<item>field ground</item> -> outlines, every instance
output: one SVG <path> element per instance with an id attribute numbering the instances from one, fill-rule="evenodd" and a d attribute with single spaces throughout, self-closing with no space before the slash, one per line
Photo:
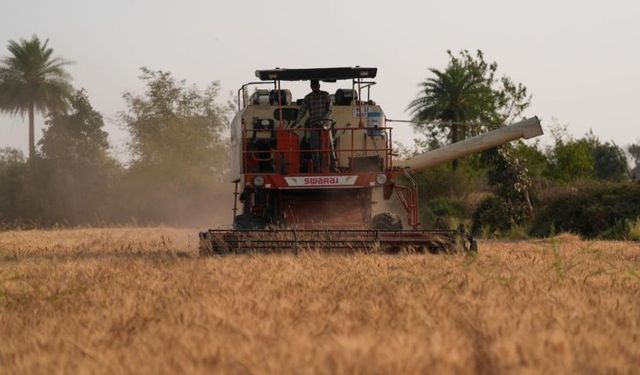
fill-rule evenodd
<path id="1" fill-rule="evenodd" d="M 308 251 L 298 255 L 251 255 L 198 259 L 196 230 L 164 228 L 119 228 L 0 232 L 0 373 L 246 373 L 265 374 L 300 373 L 349 374 L 452 373 L 521 374 L 542 373 L 638 373 L 640 366 L 640 245 L 626 242 L 585 242 L 566 234 L 553 239 L 522 242 L 481 242 L 479 256 L 389 255 L 332 255 Z"/>

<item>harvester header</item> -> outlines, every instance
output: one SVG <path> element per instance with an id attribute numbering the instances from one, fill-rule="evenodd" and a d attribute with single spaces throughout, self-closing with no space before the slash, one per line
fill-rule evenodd
<path id="1" fill-rule="evenodd" d="M 242 85 L 238 92 L 238 111 L 231 124 L 230 153 L 232 182 L 235 186 L 233 217 L 233 229 L 213 229 L 200 233 L 202 253 L 207 255 L 230 252 L 261 250 L 289 250 L 304 247 L 332 249 L 369 249 L 398 250 L 408 246 L 433 252 L 468 251 L 475 249 L 475 241 L 461 228 L 454 230 L 436 230 L 420 229 L 417 186 L 410 173 L 478 152 L 521 138 L 530 138 L 543 133 L 536 117 L 417 156 L 395 165 L 392 134 L 382 107 L 371 98 L 371 89 L 376 83 L 377 68 L 355 67 L 256 70 L 256 76 L 261 80 Z M 382 189 L 383 199 L 388 200 L 395 194 L 405 210 L 406 220 L 404 224 L 398 215 L 385 212 L 374 215 L 373 190 Z M 311 81 L 311 93 L 296 99 L 288 88 L 282 87 L 282 81 Z M 321 91 L 319 82 L 339 82 L 336 92 Z"/>

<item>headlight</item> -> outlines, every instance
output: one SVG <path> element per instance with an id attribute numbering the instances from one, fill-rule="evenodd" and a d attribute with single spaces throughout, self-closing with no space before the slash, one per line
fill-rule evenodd
<path id="1" fill-rule="evenodd" d="M 253 180 L 254 185 L 258 187 L 259 187 L 263 186 L 265 182 L 264 177 L 260 176 L 255 176 Z"/>
<path id="2" fill-rule="evenodd" d="M 387 177 L 385 174 L 381 173 L 376 176 L 376 180 L 375 178 L 377 184 L 382 185 L 386 183 L 387 181 Z"/>

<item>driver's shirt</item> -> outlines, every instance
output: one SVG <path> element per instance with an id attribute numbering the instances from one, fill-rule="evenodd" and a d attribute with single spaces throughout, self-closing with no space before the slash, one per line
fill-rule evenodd
<path id="1" fill-rule="evenodd" d="M 311 122 L 323 119 L 330 119 L 332 112 L 332 105 L 330 95 L 324 91 L 308 93 L 304 98 L 297 117 L 297 121 L 300 121 L 304 116 L 307 110 L 309 112 Z"/>

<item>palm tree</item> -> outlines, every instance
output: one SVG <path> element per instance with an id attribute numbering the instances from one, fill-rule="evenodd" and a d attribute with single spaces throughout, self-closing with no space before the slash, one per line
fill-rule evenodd
<path id="1" fill-rule="evenodd" d="M 453 144 L 461 139 L 457 126 L 466 121 L 476 120 L 482 113 L 486 103 L 491 102 L 491 92 L 484 78 L 458 62 L 454 60 L 444 72 L 437 69 L 428 69 L 436 76 L 428 78 L 419 84 L 421 88 L 421 96 L 411 102 L 408 107 L 413 121 L 420 122 L 435 121 L 452 123 L 450 137 Z"/>
<path id="2" fill-rule="evenodd" d="M 482 70 L 471 64 L 464 63 L 453 56 L 445 71 L 434 69 L 428 69 L 434 76 L 420 83 L 420 93 L 418 98 L 409 103 L 408 109 L 413 121 L 419 124 L 427 122 L 427 127 L 444 133 L 450 125 L 448 137 L 453 144 L 465 138 L 468 130 L 466 122 L 481 120 L 484 114 L 494 101 L 493 93 Z M 457 161 L 453 161 L 453 169 L 457 168 Z"/>
<path id="3" fill-rule="evenodd" d="M 52 111 L 66 111 L 69 105 L 69 99 L 72 94 L 72 89 L 69 83 L 70 76 L 63 68 L 71 62 L 52 56 L 53 51 L 48 45 L 48 39 L 43 44 L 35 34 L 30 40 L 22 39 L 18 42 L 12 40 L 8 42 L 9 56 L 3 59 L 0 69 L 0 111 L 21 116 L 28 115 L 29 123 L 29 158 L 31 159 L 35 156 L 34 117 L 36 111 L 45 114 Z"/>

